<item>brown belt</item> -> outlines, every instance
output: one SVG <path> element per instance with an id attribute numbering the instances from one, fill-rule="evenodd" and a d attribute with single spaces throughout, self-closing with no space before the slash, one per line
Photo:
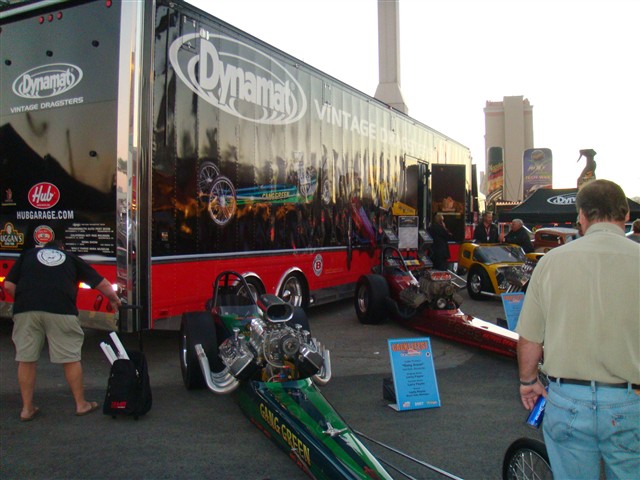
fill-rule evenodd
<path id="1" fill-rule="evenodd" d="M 594 381 L 573 379 L 559 378 L 548 376 L 548 379 L 552 382 L 560 384 L 568 384 L 586 386 L 590 386 L 594 385 L 595 387 L 604 388 L 630 388 L 634 390 L 640 389 L 640 384 L 633 384 L 629 382 L 621 383 L 610 383 Z"/>

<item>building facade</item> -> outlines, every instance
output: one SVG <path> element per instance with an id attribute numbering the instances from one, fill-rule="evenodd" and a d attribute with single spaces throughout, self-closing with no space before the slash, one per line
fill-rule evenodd
<path id="1" fill-rule="evenodd" d="M 482 191 L 487 197 L 487 206 L 496 201 L 503 201 L 518 202 L 523 200 L 525 196 L 523 189 L 523 155 L 526 150 L 533 148 L 533 107 L 528 100 L 522 96 L 509 96 L 500 101 L 487 101 L 484 109 L 485 119 L 485 176 L 482 185 Z"/>

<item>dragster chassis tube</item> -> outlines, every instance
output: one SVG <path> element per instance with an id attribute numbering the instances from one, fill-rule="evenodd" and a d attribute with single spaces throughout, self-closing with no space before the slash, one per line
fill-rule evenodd
<path id="1" fill-rule="evenodd" d="M 354 429 L 354 433 L 365 439 L 370 441 L 376 444 L 411 461 L 429 469 L 444 476 L 453 480 L 463 480 L 462 478 L 454 475 L 439 468 L 420 460 L 413 457 L 401 451 L 389 446 L 370 437 L 359 431 L 355 430 Z"/>

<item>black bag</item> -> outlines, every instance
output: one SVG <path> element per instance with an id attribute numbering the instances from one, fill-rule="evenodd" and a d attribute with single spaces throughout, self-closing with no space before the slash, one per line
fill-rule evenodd
<path id="1" fill-rule="evenodd" d="M 137 420 L 139 416 L 143 415 L 149 411 L 152 405 L 152 398 L 146 358 L 142 352 L 133 351 L 127 353 L 130 359 L 116 359 L 111 367 L 107 390 L 103 407 L 103 413 L 114 418 L 118 415 L 132 416 Z"/>

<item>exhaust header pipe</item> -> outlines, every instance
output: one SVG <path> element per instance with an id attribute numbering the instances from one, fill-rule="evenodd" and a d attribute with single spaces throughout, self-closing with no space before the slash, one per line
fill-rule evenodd
<path id="1" fill-rule="evenodd" d="M 201 344 L 197 344 L 195 347 L 196 352 L 203 375 L 208 388 L 213 392 L 217 394 L 227 394 L 232 392 L 237 389 L 240 384 L 239 380 L 238 380 L 229 373 L 229 369 L 227 368 L 218 373 L 212 373 L 208 359 Z"/>

